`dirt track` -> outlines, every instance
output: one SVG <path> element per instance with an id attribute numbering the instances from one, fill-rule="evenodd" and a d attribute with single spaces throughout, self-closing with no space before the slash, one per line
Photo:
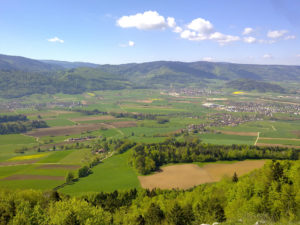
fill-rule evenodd
<path id="1" fill-rule="evenodd" d="M 187 189 L 200 184 L 214 182 L 221 180 L 222 177 L 227 176 L 232 176 L 236 172 L 240 176 L 245 174 L 264 165 L 265 160 L 254 160 L 252 161 L 243 161 L 231 164 L 210 164 L 200 167 L 194 164 L 173 165 L 162 168 L 162 171 L 149 176 L 140 176 L 138 177 L 143 188 L 154 189 L 152 188 L 170 189 L 174 188 Z"/>

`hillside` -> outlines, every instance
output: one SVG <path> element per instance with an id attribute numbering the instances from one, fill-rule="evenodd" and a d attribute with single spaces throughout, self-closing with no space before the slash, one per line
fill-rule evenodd
<path id="1" fill-rule="evenodd" d="M 175 87 L 185 87 L 189 86 L 198 87 L 206 87 L 212 80 L 229 81 L 244 79 L 248 81 L 237 81 L 227 84 L 234 88 L 240 90 L 274 91 L 281 92 L 284 90 L 275 85 L 264 83 L 270 81 L 287 81 L 300 82 L 300 66 L 260 65 L 233 64 L 231 63 L 199 62 L 186 63 L 185 62 L 162 61 L 143 63 L 135 63 L 119 65 L 99 65 L 90 63 L 70 62 L 47 60 L 40 61 L 16 56 L 12 56 L 0 55 L 0 96 L 9 98 L 18 97 L 39 93 L 55 93 L 59 92 L 71 94 L 97 90 L 109 90 L 129 88 L 164 88 L 172 86 Z M 265 81 L 259 83 L 256 81 Z"/>
<path id="2" fill-rule="evenodd" d="M 284 93 L 285 91 L 286 90 L 279 85 L 275 84 L 273 84 L 261 81 L 257 81 L 248 79 L 241 79 L 239 80 L 234 80 L 227 83 L 226 82 L 226 87 L 231 88 L 238 90 L 249 91 L 255 91 L 264 93 L 265 92 L 273 92 Z"/>
<path id="3" fill-rule="evenodd" d="M 38 72 L 54 71 L 55 70 L 63 69 L 64 68 L 58 65 L 54 65 L 27 58 L 18 56 L 9 56 L 0 54 L 0 71 L 6 71 L 4 72 L 15 71 Z"/>

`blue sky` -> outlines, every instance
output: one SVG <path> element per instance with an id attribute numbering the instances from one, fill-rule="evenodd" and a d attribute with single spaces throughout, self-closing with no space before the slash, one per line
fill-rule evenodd
<path id="1" fill-rule="evenodd" d="M 163 60 L 194 61 L 200 60 L 245 63 L 276 64 L 293 64 L 300 65 L 300 0 L 294 0 L 172 0 L 153 0 L 149 1 L 137 0 L 46 0 L 0 0 L 0 54 L 17 55 L 38 59 L 51 59 L 71 61 L 83 61 L 103 64 L 107 63 L 114 64 Z"/>

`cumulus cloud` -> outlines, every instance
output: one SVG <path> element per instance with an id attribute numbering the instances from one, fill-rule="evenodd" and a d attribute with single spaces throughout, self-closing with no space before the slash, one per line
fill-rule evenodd
<path id="1" fill-rule="evenodd" d="M 120 47 L 131 47 L 135 46 L 135 42 L 133 41 L 128 41 L 128 43 L 124 44 L 120 44 Z"/>
<path id="2" fill-rule="evenodd" d="M 240 40 L 240 37 L 236 36 L 228 35 L 223 34 L 219 32 L 214 32 L 216 33 L 212 33 L 209 37 L 210 40 L 216 40 L 220 45 L 224 45 L 231 42 L 238 41 Z"/>
<path id="3" fill-rule="evenodd" d="M 182 27 L 176 26 L 173 31 L 173 32 L 178 33 L 180 33 L 184 30 L 181 28 Z"/>
<path id="4" fill-rule="evenodd" d="M 270 30 L 269 32 L 268 30 L 267 36 L 270 38 L 277 39 L 282 37 L 287 33 L 289 32 L 286 30 Z"/>
<path id="5" fill-rule="evenodd" d="M 240 37 L 231 35 L 228 35 L 215 31 L 213 24 L 209 21 L 202 18 L 197 18 L 193 20 L 187 25 L 182 27 L 176 25 L 175 18 L 171 17 L 166 18 L 155 11 L 146 11 L 143 13 L 138 13 L 134 15 L 123 16 L 116 21 L 117 25 L 123 28 L 136 28 L 142 30 L 146 30 L 161 29 L 170 28 L 174 32 L 179 34 L 181 38 L 193 41 L 213 40 L 217 42 L 221 45 L 232 42 L 240 40 Z"/>
<path id="6" fill-rule="evenodd" d="M 263 57 L 263 58 L 268 59 L 272 58 L 272 55 L 268 54 L 264 54 Z"/>
<path id="7" fill-rule="evenodd" d="M 133 47 L 135 44 L 135 42 L 131 41 L 129 41 L 128 44 L 128 46 Z"/>
<path id="8" fill-rule="evenodd" d="M 181 38 L 186 39 L 193 41 L 213 40 L 217 42 L 221 45 L 240 40 L 240 37 L 236 36 L 228 35 L 218 32 L 215 31 L 214 28 L 213 24 L 209 21 L 202 18 L 198 18 L 196 19 L 195 19 L 185 27 L 189 28 L 184 30 L 183 30 L 180 35 Z"/>
<path id="9" fill-rule="evenodd" d="M 212 57 L 203 57 L 202 60 L 205 61 L 210 62 L 214 61 L 214 58 Z"/>
<path id="10" fill-rule="evenodd" d="M 61 39 L 57 37 L 52 37 L 54 38 L 47 39 L 47 41 L 52 42 L 64 43 L 64 40 Z"/>
<path id="11" fill-rule="evenodd" d="M 294 35 L 289 35 L 283 38 L 286 40 L 296 39 L 296 36 Z"/>
<path id="12" fill-rule="evenodd" d="M 146 11 L 143 13 L 138 13 L 134 15 L 124 16 L 122 17 L 117 20 L 117 25 L 123 28 L 136 28 L 142 30 L 146 30 L 163 29 L 167 27 L 171 27 L 176 25 L 175 20 L 174 18 L 170 17 L 167 18 L 167 22 L 166 20 L 163 16 L 159 15 L 159 13 L 155 11 Z"/>
<path id="13" fill-rule="evenodd" d="M 245 37 L 243 38 L 244 42 L 248 43 L 252 44 L 250 43 L 255 43 L 257 41 L 255 37 L 248 36 L 250 37 Z"/>
<path id="14" fill-rule="evenodd" d="M 171 17 L 168 17 L 167 19 L 167 23 L 170 28 L 174 28 L 176 25 L 175 18 Z"/>
<path id="15" fill-rule="evenodd" d="M 214 27 L 213 26 L 210 22 L 211 21 L 206 20 L 202 18 L 196 18 L 198 19 L 194 19 L 191 23 L 189 23 L 187 27 L 191 30 L 196 31 L 199 33 L 204 34 L 208 34 L 212 32 L 213 32 Z"/>
<path id="16" fill-rule="evenodd" d="M 244 35 L 248 35 L 252 33 L 253 33 L 254 29 L 249 27 L 246 27 L 243 32 L 242 34 Z"/>

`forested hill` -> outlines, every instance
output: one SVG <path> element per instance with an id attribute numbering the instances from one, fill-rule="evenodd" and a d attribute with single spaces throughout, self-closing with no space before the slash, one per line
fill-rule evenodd
<path id="1" fill-rule="evenodd" d="M 0 71 L 10 72 L 14 71 L 39 72 L 47 72 L 64 69 L 61 66 L 52 64 L 45 63 L 40 61 L 27 58 L 18 56 L 9 56 L 0 54 Z"/>
<path id="2" fill-rule="evenodd" d="M 241 79 L 239 80 L 234 80 L 227 83 L 226 82 L 226 86 L 229 88 L 232 88 L 237 90 L 250 91 L 267 92 L 273 92 L 284 93 L 287 91 L 279 85 L 275 84 L 273 84 L 261 81 L 257 81 L 248 79 Z"/>
<path id="3" fill-rule="evenodd" d="M 225 82 L 241 79 L 248 79 L 255 80 L 257 83 L 263 81 L 287 81 L 300 82 L 300 66 L 260 65 L 254 65 L 208 62 L 192 62 L 192 63 L 168 61 L 162 61 L 143 63 L 135 63 L 119 65 L 99 65 L 90 63 L 70 62 L 47 60 L 40 61 L 16 56 L 12 56 L 0 55 L 0 97 L 9 97 L 7 98 L 19 97 L 32 94 L 49 93 L 51 94 L 61 92 L 71 94 L 99 90 L 111 90 L 129 88 L 164 88 L 172 86 L 176 87 L 186 87 L 190 86 L 199 87 L 204 87 L 211 81 L 219 80 Z M 273 91 L 278 91 L 278 89 L 270 87 Z"/>
<path id="4" fill-rule="evenodd" d="M 159 61 L 153 62 L 135 64 L 111 65 L 101 65 L 99 68 L 108 72 L 124 75 L 130 79 L 144 79 L 153 80 L 161 78 L 175 77 L 175 78 L 179 77 L 184 80 L 190 79 L 193 81 L 199 79 L 219 79 L 224 80 L 247 79 L 270 81 L 300 81 L 300 66 L 267 65 L 241 64 L 226 63 L 201 61 L 188 63 L 184 62 L 164 61 Z M 169 81 L 173 82 L 173 78 Z"/>

